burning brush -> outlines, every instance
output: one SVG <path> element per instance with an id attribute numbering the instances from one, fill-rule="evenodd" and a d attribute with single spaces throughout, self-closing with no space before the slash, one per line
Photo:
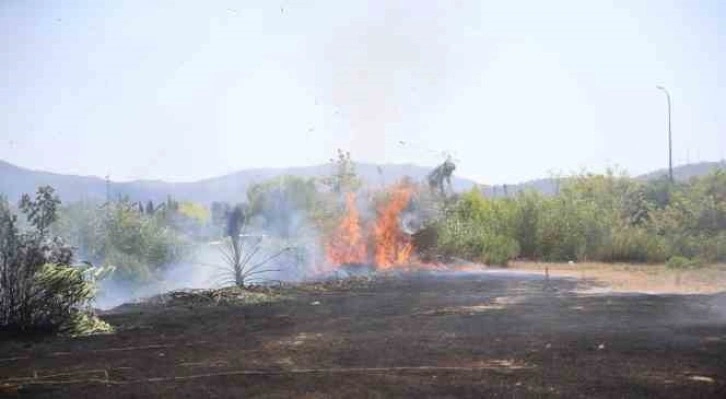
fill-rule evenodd
<path id="1" fill-rule="evenodd" d="M 375 214 L 375 219 L 366 223 L 362 222 L 356 203 L 356 197 L 354 193 L 347 193 L 345 200 L 345 211 L 339 223 L 325 243 L 326 260 L 329 265 L 357 274 L 375 269 L 384 270 L 410 266 L 412 262 L 413 246 L 410 232 L 405 230 L 414 228 L 416 221 L 411 216 L 407 217 L 405 213 L 411 201 L 414 189 L 411 185 L 399 184 L 389 190 L 386 196 L 377 207 Z"/>

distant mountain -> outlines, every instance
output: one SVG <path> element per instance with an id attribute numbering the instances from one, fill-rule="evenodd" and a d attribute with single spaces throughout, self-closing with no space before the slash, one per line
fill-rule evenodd
<path id="1" fill-rule="evenodd" d="M 483 190 L 485 195 L 495 197 L 501 197 L 505 195 L 513 195 L 520 191 L 533 190 L 546 195 L 551 195 L 557 192 L 559 186 L 561 186 L 566 178 L 544 178 L 517 184 L 507 185 L 486 186 Z M 673 168 L 674 179 L 677 181 L 686 181 L 694 177 L 698 177 L 706 175 L 718 169 L 722 169 L 726 170 L 726 162 L 723 161 L 719 162 L 702 162 L 677 166 Z M 642 180 L 651 180 L 668 176 L 668 169 L 660 169 L 655 171 L 640 175 L 635 177 L 635 179 Z"/>
<path id="2" fill-rule="evenodd" d="M 23 193 L 33 193 L 38 186 L 49 185 L 54 187 L 63 201 L 70 202 L 81 200 L 103 200 L 108 192 L 111 197 L 126 196 L 134 200 L 151 200 L 155 202 L 164 201 L 169 195 L 179 200 L 186 200 L 207 203 L 214 201 L 238 202 L 243 200 L 250 185 L 283 175 L 293 175 L 303 177 L 320 177 L 330 175 L 333 169 L 330 164 L 279 169 L 268 168 L 243 170 L 222 176 L 192 182 L 174 183 L 159 181 L 142 180 L 127 182 L 109 182 L 108 187 L 105 180 L 98 177 L 59 174 L 22 168 L 0 160 L 0 193 L 15 202 Z M 356 163 L 356 171 L 366 185 L 387 185 L 395 182 L 406 176 L 418 181 L 425 179 L 431 168 L 407 164 L 385 164 L 381 165 L 362 163 Z M 464 178 L 454 177 L 451 182 L 455 191 L 468 190 L 477 183 Z"/>
<path id="3" fill-rule="evenodd" d="M 545 195 L 553 195 L 557 192 L 562 179 L 554 178 L 543 178 L 516 184 L 507 184 L 488 186 L 484 186 L 483 191 L 484 195 L 488 197 L 501 197 L 514 195 L 520 192 L 533 190 Z"/>
<path id="4" fill-rule="evenodd" d="M 283 175 L 293 175 L 303 177 L 320 177 L 332 174 L 332 165 L 321 165 L 280 169 L 269 168 L 244 170 L 221 176 L 192 182 L 174 183 L 160 181 L 142 180 L 127 182 L 109 182 L 108 189 L 110 197 L 127 196 L 133 200 L 152 200 L 156 202 L 163 201 L 170 195 L 176 199 L 194 201 L 208 204 L 214 201 L 223 201 L 236 202 L 244 200 L 247 189 L 250 185 Z M 33 193 L 38 186 L 51 185 L 56 189 L 62 200 L 69 202 L 85 199 L 92 200 L 103 200 L 106 196 L 107 185 L 105 180 L 97 177 L 69 175 L 26 169 L 0 160 L 0 194 L 4 195 L 12 201 L 17 201 L 23 193 Z M 408 164 L 381 164 L 356 163 L 356 172 L 368 186 L 379 186 L 391 184 L 406 176 L 418 181 L 423 181 L 432 168 Z M 512 185 L 481 186 L 486 195 L 497 197 L 514 194 L 520 191 L 532 189 L 547 195 L 555 193 L 561 183 L 561 179 L 545 178 Z M 674 168 L 674 177 L 679 180 L 686 180 L 695 176 L 701 176 L 719 168 L 726 168 L 725 162 L 704 162 L 684 165 Z M 460 192 L 474 187 L 477 183 L 469 179 L 454 177 L 452 183 L 454 190 Z M 639 179 L 652 179 L 667 175 L 667 170 L 659 170 L 635 177 Z"/>
<path id="5" fill-rule="evenodd" d="M 719 162 L 704 162 L 682 165 L 673 168 L 674 179 L 678 181 L 686 181 L 694 177 L 702 176 L 708 174 L 717 169 L 726 169 L 726 162 L 722 160 Z M 659 170 L 638 176 L 639 179 L 649 180 L 661 177 L 668 176 L 668 169 L 659 169 Z"/>

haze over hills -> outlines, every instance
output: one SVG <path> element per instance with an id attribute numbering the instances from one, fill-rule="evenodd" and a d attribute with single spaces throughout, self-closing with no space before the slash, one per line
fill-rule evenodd
<path id="1" fill-rule="evenodd" d="M 192 182 L 174 183 L 161 181 L 141 180 L 126 182 L 108 182 L 108 188 L 105 179 L 93 176 L 66 175 L 23 168 L 0 160 L 0 193 L 14 202 L 24 193 L 33 193 L 38 186 L 50 185 L 55 188 L 63 201 L 70 202 L 81 200 L 103 200 L 107 194 L 107 187 L 111 198 L 126 196 L 133 200 L 145 200 L 162 201 L 170 195 L 176 199 L 208 203 L 215 201 L 238 202 L 244 200 L 247 188 L 252 184 L 283 175 L 293 175 L 303 177 L 320 177 L 332 174 L 331 164 L 275 169 L 270 168 L 244 170 L 221 176 Z M 366 185 L 380 186 L 393 183 L 406 176 L 418 181 L 423 181 L 432 168 L 408 164 L 380 164 L 356 163 L 356 171 Z M 683 165 L 674 168 L 674 174 L 677 179 L 682 180 L 706 174 L 718 168 L 726 168 L 724 162 L 703 162 Z M 557 190 L 558 180 L 553 178 L 546 178 L 506 186 L 506 192 L 510 195 L 526 189 L 533 189 L 544 194 L 551 194 Z M 478 183 L 472 180 L 455 176 L 452 181 L 455 191 L 467 190 Z M 487 195 L 498 196 L 504 195 L 504 185 L 490 186 L 483 185 L 484 191 Z M 641 179 L 653 179 L 667 174 L 667 170 L 658 170 L 635 177 Z"/>
<path id="2" fill-rule="evenodd" d="M 520 191 L 532 189 L 546 195 L 555 194 L 562 183 L 560 178 L 542 178 L 511 185 L 509 185 L 484 186 L 484 193 L 488 196 L 493 196 L 497 197 L 505 195 L 505 186 L 506 186 L 506 194 L 510 195 L 515 194 Z M 721 161 L 719 162 L 702 162 L 680 165 L 673 168 L 674 179 L 677 181 L 686 181 L 694 177 L 703 176 L 717 169 L 722 169 L 726 170 L 726 162 Z M 663 168 L 633 177 L 639 180 L 649 180 L 668 177 L 668 168 Z"/>
<path id="3" fill-rule="evenodd" d="M 238 202 L 244 200 L 247 188 L 251 185 L 282 175 L 293 175 L 303 177 L 320 177 L 332 174 L 332 166 L 327 164 L 306 167 L 249 169 L 217 177 L 192 182 L 174 183 L 161 181 L 141 180 L 126 182 L 118 182 L 110 181 L 108 185 L 109 195 L 113 198 L 120 196 L 127 196 L 133 200 L 151 200 L 157 202 L 165 199 L 170 195 L 176 199 L 208 203 L 215 201 Z M 69 202 L 85 199 L 92 200 L 103 200 L 106 196 L 106 181 L 100 177 L 67 175 L 27 169 L 0 160 L 0 192 L 13 202 L 24 193 L 33 193 L 38 186 L 51 185 L 56 189 L 62 200 Z M 393 183 L 407 175 L 417 181 L 424 180 L 432 168 L 406 164 L 391 164 L 379 165 L 363 163 L 356 163 L 356 172 L 367 185 L 385 185 Z M 477 183 L 472 180 L 455 177 L 451 181 L 455 190 L 460 191 L 469 189 Z"/>
<path id="4" fill-rule="evenodd" d="M 693 163 L 674 167 L 673 171 L 674 177 L 677 181 L 685 181 L 691 178 L 705 175 L 716 169 L 726 169 L 726 161 L 723 160 L 719 162 L 707 162 Z M 637 177 L 641 179 L 651 179 L 669 175 L 667 169 L 660 169 Z"/>

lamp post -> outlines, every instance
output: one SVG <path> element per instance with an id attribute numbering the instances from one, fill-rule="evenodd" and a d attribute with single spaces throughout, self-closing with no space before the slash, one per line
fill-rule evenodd
<path id="1" fill-rule="evenodd" d="M 668 155 L 669 163 L 669 178 L 672 184 L 674 180 L 673 176 L 672 153 L 672 141 L 671 118 L 671 102 L 670 95 L 668 91 L 664 86 L 659 85 L 655 87 L 662 91 L 666 94 L 667 101 L 668 117 L 668 145 L 669 157 Z"/>

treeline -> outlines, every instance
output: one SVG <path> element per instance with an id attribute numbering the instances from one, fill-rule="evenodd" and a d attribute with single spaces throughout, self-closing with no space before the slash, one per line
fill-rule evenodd
<path id="1" fill-rule="evenodd" d="M 446 206 L 446 214 L 418 235 L 419 246 L 425 254 L 447 257 L 459 257 L 491 264 L 505 264 L 508 260 L 519 258 L 548 261 L 586 261 L 659 263 L 675 258 L 691 260 L 693 264 L 726 261 L 726 171 L 718 170 L 708 175 L 685 182 L 672 183 L 666 179 L 640 181 L 611 173 L 603 175 L 586 174 L 565 180 L 556 196 L 544 196 L 530 191 L 506 198 L 487 198 L 476 189 L 462 195 Z"/>
<path id="2" fill-rule="evenodd" d="M 123 198 L 104 203 L 92 202 L 75 202 L 58 206 L 58 219 L 49 227 L 54 234 L 65 238 L 76 250 L 77 257 L 96 265 L 113 266 L 115 271 L 110 278 L 140 286 L 161 277 L 169 266 L 179 263 L 197 261 L 190 258 L 196 247 L 229 238 L 230 222 L 244 224 L 238 227 L 246 232 L 263 233 L 275 245 L 310 245 L 311 227 L 317 228 L 335 222 L 336 193 L 322 188 L 327 186 L 316 179 L 284 176 L 250 186 L 246 193 L 242 192 L 237 203 L 214 202 L 208 206 L 202 204 L 170 198 L 161 203 L 138 202 Z M 332 179 L 339 185 L 338 179 Z"/>
<path id="3" fill-rule="evenodd" d="M 64 238 L 76 248 L 76 256 L 95 265 L 113 266 L 115 270 L 112 278 L 141 284 L 150 281 L 166 266 L 180 260 L 187 245 L 188 239 L 177 226 L 180 226 L 179 205 L 171 200 L 159 207 L 142 208 L 124 198 L 120 200 L 106 203 L 80 202 L 67 204 L 59 208 L 58 219 L 51 227 L 53 233 Z"/>
<path id="4" fill-rule="evenodd" d="M 346 192 L 359 192 L 359 201 L 371 211 L 385 190 L 362 190 L 348 153 L 338 153 L 333 175 L 322 180 L 286 176 L 251 186 L 237 204 L 215 203 L 211 207 L 170 199 L 162 204 L 132 202 L 124 199 L 101 204 L 83 202 L 63 205 L 50 187 L 40 187 L 34 199 L 25 194 L 16 207 L 0 197 L 0 329 L 43 329 L 76 333 L 109 329 L 94 316 L 91 306 L 95 291 L 95 281 L 104 275 L 136 283 L 152 280 L 170 265 L 183 259 L 187 249 L 196 243 L 239 238 L 240 227 L 230 233 L 230 220 L 272 237 L 274 245 L 289 249 L 321 244 L 313 241 L 332 233 L 344 209 L 341 199 Z M 587 174 L 567 179 L 556 195 L 546 196 L 531 191 L 504 198 L 488 198 L 478 189 L 446 198 L 420 185 L 405 211 L 417 223 L 409 223 L 416 252 L 422 260 L 448 260 L 460 258 L 499 266 L 518 258 L 548 261 L 663 262 L 683 266 L 726 261 L 726 171 L 721 170 L 686 182 L 671 182 L 665 179 L 641 181 L 610 173 L 603 175 Z M 284 261 L 306 262 L 303 251 L 285 251 L 295 256 Z M 234 265 L 243 273 L 243 264 Z"/>

